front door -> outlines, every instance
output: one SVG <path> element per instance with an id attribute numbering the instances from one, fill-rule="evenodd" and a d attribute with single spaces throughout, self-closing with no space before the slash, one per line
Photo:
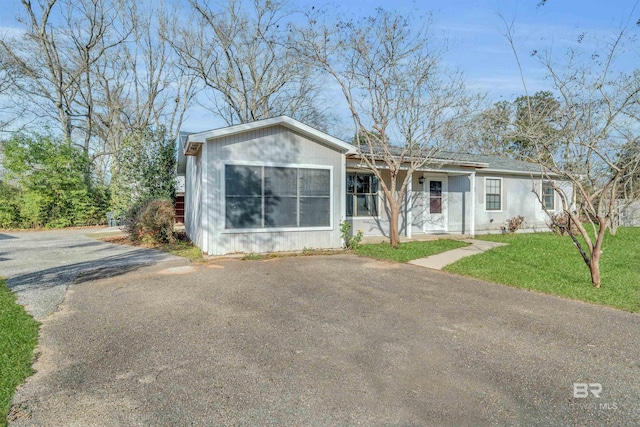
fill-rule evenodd
<path id="1" fill-rule="evenodd" d="M 426 204 L 424 212 L 425 217 L 424 224 L 424 232 L 445 232 L 447 227 L 446 220 L 446 178 L 429 177 L 424 188 L 424 199 Z"/>

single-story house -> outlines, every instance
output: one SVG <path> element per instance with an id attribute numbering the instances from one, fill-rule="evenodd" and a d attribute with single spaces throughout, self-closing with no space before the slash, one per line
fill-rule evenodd
<path id="1" fill-rule="evenodd" d="M 388 236 L 389 221 L 382 192 L 373 173 L 362 165 L 354 146 L 288 117 L 283 116 L 203 132 L 180 135 L 179 173 L 185 174 L 185 226 L 187 234 L 203 252 L 213 255 L 241 252 L 254 253 L 301 250 L 305 248 L 341 248 L 340 222 L 351 222 L 353 231 L 361 230 L 365 236 Z M 546 229 L 546 215 L 534 190 L 543 195 L 543 202 L 550 211 L 560 211 L 558 195 L 541 178 L 539 167 L 529 163 L 492 156 L 438 153 L 436 165 L 417 170 L 411 179 L 399 226 L 402 235 L 411 238 L 423 234 L 454 234 L 471 235 L 501 231 L 510 218 L 523 215 L 529 230 Z"/>

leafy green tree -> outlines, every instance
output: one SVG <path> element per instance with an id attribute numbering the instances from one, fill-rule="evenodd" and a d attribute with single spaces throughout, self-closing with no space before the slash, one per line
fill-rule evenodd
<path id="1" fill-rule="evenodd" d="M 90 168 L 88 156 L 81 148 L 71 146 L 63 141 L 49 136 L 17 134 L 9 140 L 3 143 L 4 154 L 2 163 L 6 172 L 0 197 L 9 200 L 9 206 L 2 209 L 5 220 L 24 227 L 60 227 L 93 224 L 103 221 L 106 196 L 104 188 L 93 187 L 91 182 L 87 182 L 86 173 Z"/>
<path id="2" fill-rule="evenodd" d="M 2 179 L 0 179 L 0 228 L 12 228 L 19 227 L 20 223 L 20 208 L 19 197 L 20 193 L 18 189 L 14 186 Z"/>
<path id="3" fill-rule="evenodd" d="M 476 128 L 471 138 L 476 139 L 472 142 L 480 153 L 507 156 L 520 160 L 539 160 L 539 154 L 533 141 L 543 137 L 553 141 L 559 133 L 558 124 L 558 116 L 560 109 L 560 103 L 550 91 L 541 91 L 532 96 L 521 96 L 511 101 L 501 101 L 494 104 L 480 113 L 475 121 Z M 558 148 L 559 140 L 544 153 L 544 162 L 549 162 L 551 157 Z"/>
<path id="4" fill-rule="evenodd" d="M 540 91 L 531 96 L 520 96 L 514 100 L 514 124 L 515 130 L 509 137 L 509 150 L 516 158 L 527 160 L 540 158 L 533 140 L 543 138 L 552 141 L 556 140 L 559 134 L 557 128 L 560 105 L 551 92 L 547 91 Z M 546 163 L 550 161 L 549 157 L 557 147 L 557 142 L 550 146 L 551 150 L 545 152 L 542 160 Z"/>
<path id="5" fill-rule="evenodd" d="M 121 215 L 134 205 L 148 199 L 175 199 L 176 171 L 176 149 L 174 141 L 168 138 L 165 131 L 161 129 L 156 131 L 148 130 L 132 134 L 122 143 L 122 147 L 116 155 L 112 175 L 111 188 L 112 192 L 111 203 L 112 209 Z"/>

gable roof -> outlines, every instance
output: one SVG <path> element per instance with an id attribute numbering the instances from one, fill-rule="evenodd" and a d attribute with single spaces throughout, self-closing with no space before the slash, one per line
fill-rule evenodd
<path id="1" fill-rule="evenodd" d="M 194 132 L 179 131 L 177 141 L 177 171 L 178 175 L 186 175 L 186 159 L 184 149 L 188 135 L 192 134 Z"/>
<path id="2" fill-rule="evenodd" d="M 279 125 L 294 131 L 310 139 L 343 153 L 351 153 L 356 151 L 354 146 L 341 140 L 300 122 L 287 116 L 281 116 L 273 118 L 260 120 L 249 123 L 242 124 L 220 128 L 202 132 L 189 134 L 186 138 L 184 146 L 184 155 L 196 155 L 202 144 L 210 140 L 235 135 L 273 126 Z"/>
<path id="3" fill-rule="evenodd" d="M 195 155 L 199 152 L 201 145 L 207 141 L 252 131 L 273 126 L 279 125 L 294 131 L 312 140 L 346 154 L 353 158 L 358 158 L 357 149 L 355 145 L 343 141 L 287 116 L 280 116 L 272 118 L 260 120 L 248 123 L 224 127 L 196 133 L 183 131 L 179 132 L 178 174 L 183 173 L 186 168 L 186 156 Z M 524 161 L 493 155 L 462 153 L 447 151 L 437 151 L 433 161 L 444 164 L 473 168 L 480 172 L 492 172 L 517 174 L 541 174 L 540 165 Z M 399 155 L 402 148 L 398 146 L 396 151 L 392 146 L 391 154 Z"/>

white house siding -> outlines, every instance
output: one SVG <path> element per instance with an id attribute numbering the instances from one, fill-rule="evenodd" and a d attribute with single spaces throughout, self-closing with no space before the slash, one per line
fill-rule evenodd
<path id="1" fill-rule="evenodd" d="M 185 184 L 185 206 L 188 207 L 185 211 L 185 229 L 190 238 L 199 248 L 203 248 L 203 237 L 201 220 L 202 208 L 202 153 L 197 156 L 193 156 L 187 157 L 186 162 L 187 173 Z"/>
<path id="2" fill-rule="evenodd" d="M 235 135 L 219 138 L 206 143 L 207 190 L 205 200 L 207 221 L 203 221 L 208 242 L 208 253 L 212 255 L 240 252 L 253 253 L 300 250 L 304 248 L 341 248 L 341 240 L 339 228 L 343 206 L 342 183 L 345 179 L 342 153 L 320 144 L 281 126 L 272 126 Z M 290 229 L 286 231 L 238 231 L 225 229 L 225 195 L 224 170 L 225 164 L 243 164 L 284 166 L 288 165 L 307 166 L 326 166 L 332 168 L 332 230 L 299 231 Z"/>
<path id="3" fill-rule="evenodd" d="M 448 223 L 447 231 L 452 233 L 469 234 L 471 231 L 471 224 L 472 218 L 471 211 L 473 207 L 471 197 L 471 182 L 470 175 L 457 175 L 448 177 L 448 191 L 446 199 L 448 204 Z"/>
<path id="4" fill-rule="evenodd" d="M 378 217 L 348 217 L 347 220 L 351 224 L 353 234 L 362 231 L 364 236 L 389 236 L 389 227 L 390 223 L 388 205 L 382 189 L 381 184 L 378 184 Z M 405 202 L 401 210 L 400 217 L 398 222 L 401 235 L 406 235 L 407 230 L 406 225 L 408 215 L 408 206 Z M 396 189 L 399 190 L 406 175 L 406 171 L 401 171 L 398 175 Z M 389 187 L 391 183 L 390 175 L 387 170 L 382 170 L 382 178 Z M 347 167 L 347 172 L 353 172 L 372 173 L 365 170 L 351 168 Z"/>
<path id="5" fill-rule="evenodd" d="M 533 191 L 534 187 L 540 192 L 541 179 L 522 175 L 511 175 L 495 173 L 477 173 L 476 178 L 476 200 L 475 229 L 477 233 L 484 233 L 499 232 L 507 223 L 509 219 L 521 215 L 526 219 L 523 229 L 534 231 L 544 231 L 548 230 L 546 223 L 547 216 L 543 209 L 539 200 Z M 487 211 L 485 201 L 485 178 L 502 178 L 502 205 L 500 211 Z M 555 210 L 559 211 L 559 198 L 556 194 L 555 203 Z"/>
<path id="6" fill-rule="evenodd" d="M 411 227 L 412 235 L 423 233 L 423 229 L 426 215 L 428 214 L 428 200 L 425 196 L 423 186 L 424 185 L 419 183 L 420 173 L 414 173 L 412 180 L 412 196 L 410 200 L 409 206 L 411 210 Z"/>

